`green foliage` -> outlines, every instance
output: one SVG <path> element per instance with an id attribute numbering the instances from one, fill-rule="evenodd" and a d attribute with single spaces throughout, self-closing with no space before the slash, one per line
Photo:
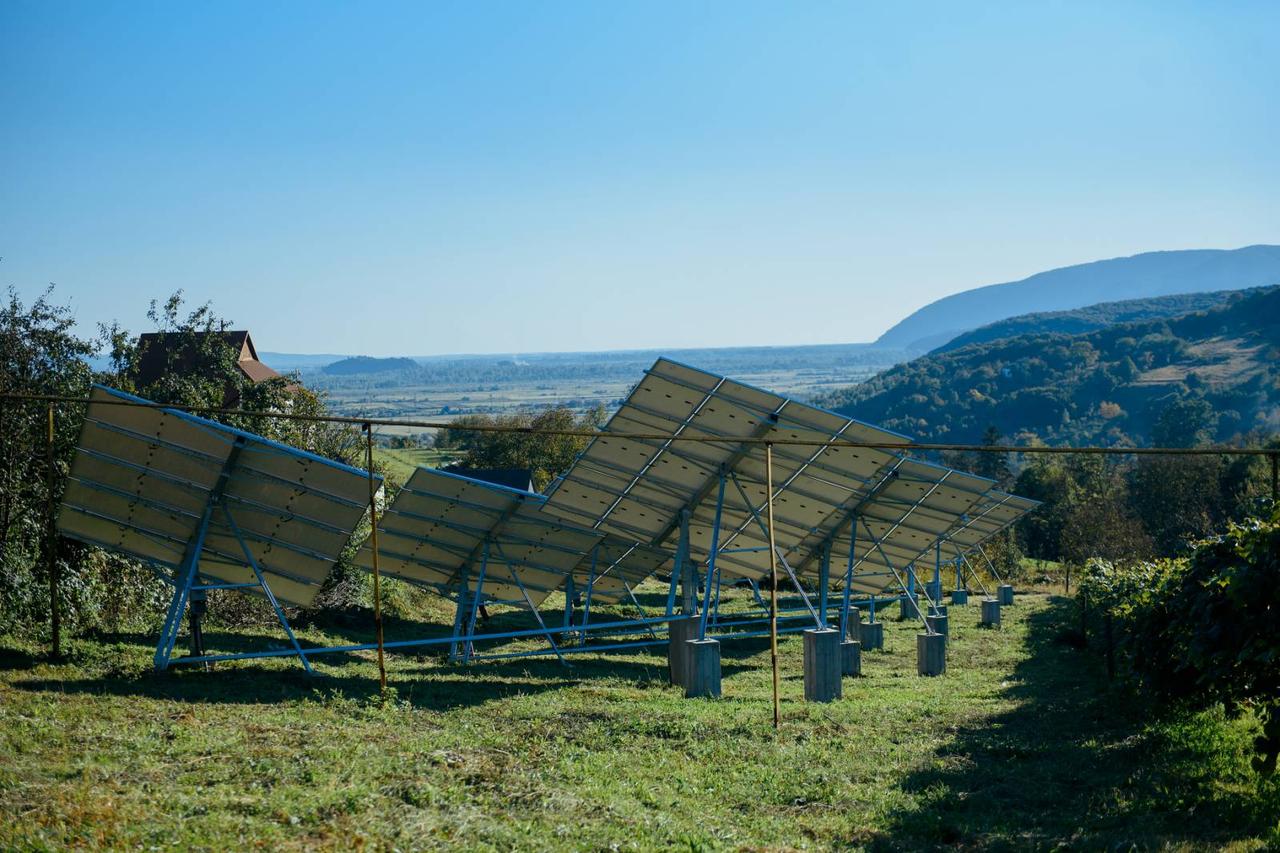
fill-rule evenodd
<path id="1" fill-rule="evenodd" d="M 989 324 L 960 335 L 933 351 L 937 353 L 959 349 L 969 345 L 1033 334 L 1057 333 L 1075 335 L 1097 330 L 1114 324 L 1147 321 L 1213 309 L 1241 298 L 1247 291 L 1227 291 L 1183 294 L 1101 303 L 1073 310 L 1029 313 Z"/>
<path id="2" fill-rule="evenodd" d="M 604 423 L 604 409 L 599 407 L 578 418 L 569 408 L 557 407 L 535 413 L 529 412 L 500 416 L 472 415 L 457 419 L 454 427 L 442 432 L 436 439 L 436 449 L 461 452 L 463 466 L 478 468 L 526 468 L 532 471 L 534 488 L 540 491 L 546 488 L 555 477 L 567 470 L 590 441 L 587 437 L 548 434 L 554 430 L 579 431 L 595 431 Z M 515 431 L 494 431 L 471 429 L 466 427 L 501 428 Z"/>
<path id="3" fill-rule="evenodd" d="M 52 468 L 48 445 L 48 406 L 43 402 L 0 402 L 0 633 L 42 626 L 47 618 L 50 550 L 56 546 L 48 534 L 51 522 L 49 511 L 60 499 L 71 454 L 79 432 L 78 413 L 61 406 L 55 408 Z M 94 352 L 93 344 L 74 335 L 74 319 L 70 308 L 53 303 L 51 287 L 27 307 L 12 288 L 0 310 L 0 390 L 10 393 L 83 397 L 92 378 L 85 359 Z M 64 609 L 72 614 L 93 611 L 92 583 L 78 570 L 84 549 L 69 543 L 60 543 L 53 557 L 61 566 L 64 579 L 61 590 Z"/>
<path id="4" fill-rule="evenodd" d="M 1128 445 L 1166 439 L 1183 447 L 1201 440 L 1226 441 L 1269 426 L 1280 401 L 1280 286 L 1253 290 L 1215 310 L 1150 321 L 1118 324 L 1083 334 L 1040 333 L 974 344 L 953 351 L 937 352 L 885 371 L 867 383 L 827 394 L 819 402 L 835 410 L 928 440 L 978 443 L 989 426 L 1010 436 L 1030 431 L 1048 443 Z"/>
<path id="5" fill-rule="evenodd" d="M 1269 519 L 1229 525 L 1227 533 L 1198 543 L 1188 557 L 1120 566 L 1103 561 L 1090 561 L 1081 590 L 1091 605 L 1111 614 L 1118 631 L 1117 646 L 1143 690 L 1194 709 L 1203 709 L 1220 702 L 1230 710 L 1253 707 L 1264 724 L 1263 733 L 1258 739 L 1256 769 L 1273 772 L 1280 749 L 1280 634 L 1275 629 L 1275 614 L 1280 611 L 1280 511 L 1273 511 Z"/>

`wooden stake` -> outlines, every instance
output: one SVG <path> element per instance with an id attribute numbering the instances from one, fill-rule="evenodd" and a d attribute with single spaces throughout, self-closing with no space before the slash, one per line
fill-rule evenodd
<path id="1" fill-rule="evenodd" d="M 47 441 L 46 452 L 47 474 L 47 553 L 49 581 L 51 632 L 51 656 L 54 660 L 61 658 L 61 631 L 59 583 L 57 556 L 57 537 L 55 519 L 54 493 L 55 485 L 55 421 L 54 404 L 50 401 L 47 406 Z"/>
<path id="2" fill-rule="evenodd" d="M 367 452 L 366 457 L 369 488 L 370 518 L 371 523 L 370 540 L 372 556 L 372 566 L 375 628 L 380 685 L 381 692 L 385 695 L 387 688 L 387 681 L 384 656 L 384 635 L 381 608 L 379 560 L 377 533 L 376 494 L 376 481 L 373 469 L 373 444 L 372 423 L 365 423 L 365 429 L 367 436 Z"/>
<path id="3" fill-rule="evenodd" d="M 770 610 L 770 633 L 773 703 L 773 722 L 775 730 L 780 727 L 780 706 L 777 620 L 778 603 L 777 590 L 778 583 L 777 558 L 774 529 L 772 474 L 772 443 L 765 443 L 766 455 L 767 522 L 768 526 L 771 581 Z"/>

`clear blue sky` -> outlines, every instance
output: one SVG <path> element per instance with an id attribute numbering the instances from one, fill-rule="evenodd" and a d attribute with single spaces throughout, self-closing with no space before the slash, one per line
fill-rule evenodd
<path id="1" fill-rule="evenodd" d="M 5 0 L 0 12 L 0 277 L 29 299 L 51 280 L 86 327 L 111 318 L 141 330 L 148 300 L 180 288 L 252 330 L 260 348 L 281 351 L 396 354 L 868 341 L 911 310 L 948 293 L 1073 263 L 1149 250 L 1280 242 L 1280 3 L 953 3 L 331 3 L 309 2 L 64 3 Z"/>

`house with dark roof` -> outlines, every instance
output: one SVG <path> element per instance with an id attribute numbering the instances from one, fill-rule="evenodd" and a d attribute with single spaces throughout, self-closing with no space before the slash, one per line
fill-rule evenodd
<path id="1" fill-rule="evenodd" d="M 196 357 L 196 348 L 192 346 L 190 337 L 182 333 L 142 333 L 138 341 L 139 357 L 137 372 L 138 387 L 145 387 L 157 381 L 169 371 L 193 370 Z M 219 335 L 237 354 L 237 367 L 249 381 L 256 384 L 282 375 L 259 360 L 252 338 L 247 330 L 238 331 L 202 332 L 193 333 L 198 337 L 206 335 Z M 224 405 L 234 405 L 237 401 L 233 392 L 229 389 Z"/>

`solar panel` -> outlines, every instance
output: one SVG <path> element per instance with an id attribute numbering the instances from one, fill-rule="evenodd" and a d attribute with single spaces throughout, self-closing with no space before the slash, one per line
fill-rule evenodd
<path id="1" fill-rule="evenodd" d="M 863 594 L 880 594 L 898 586 L 896 573 L 904 577 L 907 567 L 926 557 L 932 566 L 932 549 L 976 507 L 981 505 L 995 485 L 994 481 L 912 458 L 899 464 L 882 488 L 856 510 L 857 524 L 853 590 Z M 843 577 L 850 546 L 850 528 L 847 522 L 832 540 L 833 576 Z M 812 561 L 807 567 L 812 574 Z"/>
<path id="2" fill-rule="evenodd" d="M 669 558 L 664 552 L 568 524 L 540 511 L 544 496 L 429 468 L 417 469 L 379 520 L 379 565 L 381 573 L 447 592 L 473 587 L 484 567 L 483 593 L 497 600 L 528 603 L 535 607 L 572 577 L 580 589 L 592 585 L 594 599 L 615 600 L 627 594 L 623 583 L 633 585 L 654 572 Z M 356 564 L 369 570 L 372 566 L 372 545 L 367 540 L 357 555 Z"/>
<path id="3" fill-rule="evenodd" d="M 774 444 L 773 457 L 775 534 L 779 547 L 785 552 L 822 539 L 838 519 L 838 509 L 864 498 L 899 457 L 892 451 L 835 445 L 836 439 L 908 445 L 902 436 L 666 359 L 659 359 L 604 428 L 552 489 L 544 510 L 573 523 L 666 548 L 678 536 L 681 510 L 690 507 L 690 550 L 705 557 L 710 551 L 721 469 L 732 473 L 720 519 L 720 570 L 749 577 L 760 577 L 769 572 L 767 540 L 757 519 L 765 504 L 765 447 L 743 439 L 815 442 L 812 446 Z M 651 433 L 721 439 L 709 442 L 633 438 L 624 434 Z"/>
<path id="4" fill-rule="evenodd" d="M 245 554 L 246 549 L 270 580 L 270 587 L 278 600 L 301 606 L 309 606 L 369 504 L 367 472 L 178 410 L 112 404 L 118 402 L 147 403 L 139 398 L 104 386 L 94 386 L 57 521 L 58 530 L 67 537 L 127 555 L 174 574 L 197 546 L 199 575 L 226 584 L 257 584 Z M 207 521 L 207 531 L 201 538 L 202 521 Z"/>

